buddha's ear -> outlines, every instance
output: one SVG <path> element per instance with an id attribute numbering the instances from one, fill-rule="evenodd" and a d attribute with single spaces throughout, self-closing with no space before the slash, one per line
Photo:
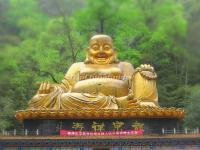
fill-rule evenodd
<path id="1" fill-rule="evenodd" d="M 87 47 L 86 50 L 86 58 L 84 62 L 84 63 L 88 64 L 89 63 L 89 59 L 88 52 L 90 47 Z"/>
<path id="2" fill-rule="evenodd" d="M 113 47 L 113 49 L 116 55 L 117 55 L 117 48 L 115 47 Z"/>
<path id="3" fill-rule="evenodd" d="M 84 62 L 85 64 L 89 64 L 90 62 L 88 54 L 86 54 L 86 58 Z"/>
<path id="4" fill-rule="evenodd" d="M 114 55 L 113 53 L 114 57 L 113 55 L 114 59 L 114 63 L 118 63 L 119 61 L 117 57 L 117 53 L 114 49 Z"/>

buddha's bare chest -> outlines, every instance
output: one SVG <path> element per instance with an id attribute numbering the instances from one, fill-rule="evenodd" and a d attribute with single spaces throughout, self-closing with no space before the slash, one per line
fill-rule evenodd
<path id="1" fill-rule="evenodd" d="M 91 65 L 91 64 L 89 65 L 85 64 L 81 66 L 80 73 L 80 79 L 82 80 L 90 78 L 115 78 L 119 79 L 123 76 L 123 72 L 121 68 L 120 68 L 118 64 L 106 65 L 105 66 L 99 65 Z"/>

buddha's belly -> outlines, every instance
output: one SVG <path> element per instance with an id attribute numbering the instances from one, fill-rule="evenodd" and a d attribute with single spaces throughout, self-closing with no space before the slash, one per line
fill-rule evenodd
<path id="1" fill-rule="evenodd" d="M 74 86 L 72 90 L 72 92 L 85 93 L 90 93 L 92 94 L 101 93 L 108 96 L 109 95 L 116 96 L 114 97 L 119 97 L 128 95 L 128 86 L 126 82 L 121 80 L 106 78 L 96 78 L 92 79 L 88 79 L 77 82 Z"/>

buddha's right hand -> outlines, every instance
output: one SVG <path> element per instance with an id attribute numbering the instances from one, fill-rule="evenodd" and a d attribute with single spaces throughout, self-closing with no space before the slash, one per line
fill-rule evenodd
<path id="1" fill-rule="evenodd" d="M 50 93 L 52 88 L 52 84 L 48 82 L 42 82 L 40 85 L 40 86 L 37 92 L 39 94 L 46 94 Z"/>

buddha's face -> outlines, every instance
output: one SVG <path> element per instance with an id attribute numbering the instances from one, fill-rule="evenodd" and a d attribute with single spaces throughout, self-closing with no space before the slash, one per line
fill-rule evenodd
<path id="1" fill-rule="evenodd" d="M 113 49 L 112 40 L 109 36 L 105 35 L 95 35 L 97 36 L 93 36 L 90 40 L 90 45 L 88 51 L 88 56 L 91 63 L 96 64 L 108 64 L 112 63 L 115 59 L 115 53 Z"/>

